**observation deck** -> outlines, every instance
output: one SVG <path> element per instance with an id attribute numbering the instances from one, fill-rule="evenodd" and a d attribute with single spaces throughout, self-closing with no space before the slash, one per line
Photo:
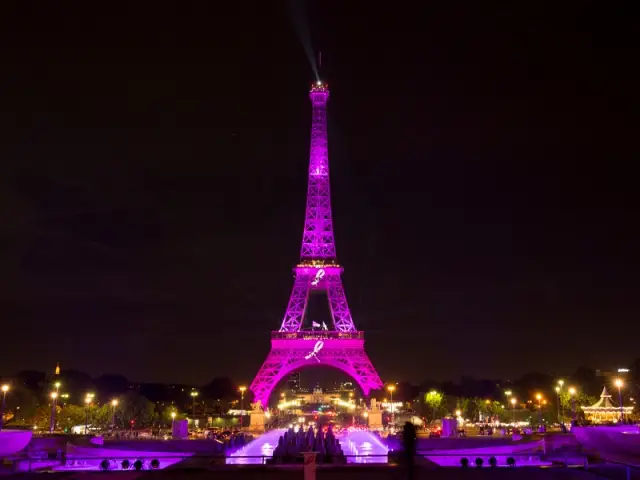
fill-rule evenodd
<path id="1" fill-rule="evenodd" d="M 272 331 L 271 336 L 272 340 L 333 340 L 364 340 L 364 331 L 348 332 L 318 330 L 320 331 L 310 331 L 288 332 Z"/>
<path id="2" fill-rule="evenodd" d="M 319 80 L 313 84 L 312 85 L 310 91 L 310 93 L 315 93 L 319 92 L 328 93 L 329 91 L 328 84 L 325 83 Z"/>

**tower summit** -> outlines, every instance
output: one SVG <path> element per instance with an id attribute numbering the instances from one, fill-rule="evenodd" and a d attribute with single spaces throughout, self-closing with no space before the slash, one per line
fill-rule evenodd
<path id="1" fill-rule="evenodd" d="M 343 268 L 337 264 L 333 227 L 330 192 L 327 128 L 327 107 L 329 92 L 327 84 L 319 81 L 312 85 L 309 94 L 312 106 L 311 139 L 308 178 L 308 187 L 300 261 L 294 269 L 294 285 L 280 330 L 271 334 L 271 350 L 250 387 L 256 401 L 266 406 L 272 390 L 285 376 L 302 368 L 315 365 L 324 365 L 341 370 L 355 379 L 366 397 L 371 390 L 382 388 L 382 383 L 364 349 L 364 332 L 357 331 L 351 316 L 341 279 Z M 330 325 L 311 322 L 311 328 L 304 328 L 306 310 L 311 293 L 326 293 L 331 317 Z"/>
<path id="2" fill-rule="evenodd" d="M 301 265 L 314 265 L 335 264 L 336 260 L 331 205 L 328 155 L 327 122 L 327 105 L 329 97 L 328 85 L 319 81 L 312 85 L 309 95 L 312 105 L 312 119 L 310 153 L 308 180 L 308 188 L 304 228 L 301 252 Z"/>

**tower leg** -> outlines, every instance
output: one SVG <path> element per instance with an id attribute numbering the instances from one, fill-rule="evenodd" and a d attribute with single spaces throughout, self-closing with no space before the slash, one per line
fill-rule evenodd
<path id="1" fill-rule="evenodd" d="M 305 274 L 297 273 L 295 279 L 293 288 L 284 318 L 280 330 L 282 332 L 296 332 L 301 329 L 310 289 L 309 285 L 311 280 L 309 275 Z"/>
<path id="2" fill-rule="evenodd" d="M 326 284 L 327 294 L 332 315 L 335 327 L 335 330 L 342 332 L 355 332 L 356 330 L 349 309 L 340 274 L 336 273 L 327 275 Z"/>
<path id="3" fill-rule="evenodd" d="M 380 389 L 383 385 L 369 358 L 364 349 L 364 340 L 348 340 L 325 338 L 324 347 L 313 356 L 308 355 L 313 350 L 316 340 L 301 339 L 281 339 L 272 341 L 272 348 L 267 358 L 261 367 L 250 388 L 254 395 L 255 401 L 259 401 L 266 406 L 272 391 L 282 379 L 292 372 L 305 367 L 323 365 L 341 370 L 355 380 L 360 387 L 364 395 L 368 396 L 371 390 Z"/>

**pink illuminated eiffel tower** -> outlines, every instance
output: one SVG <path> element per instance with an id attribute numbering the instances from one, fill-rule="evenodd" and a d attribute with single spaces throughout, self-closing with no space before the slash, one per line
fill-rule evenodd
<path id="1" fill-rule="evenodd" d="M 371 390 L 382 388 L 382 383 L 364 349 L 364 332 L 357 331 L 352 319 L 341 280 L 343 269 L 337 262 L 331 209 L 327 131 L 327 104 L 329 96 L 328 86 L 320 81 L 311 87 L 312 119 L 311 140 L 306 211 L 300 263 L 294 268 L 295 280 L 286 312 L 279 331 L 272 333 L 270 352 L 250 387 L 255 400 L 266 406 L 272 391 L 281 379 L 292 372 L 307 366 L 324 365 L 339 369 L 351 376 L 359 385 L 366 397 Z M 309 297 L 312 291 L 326 292 L 333 324 L 322 330 L 302 330 Z"/>

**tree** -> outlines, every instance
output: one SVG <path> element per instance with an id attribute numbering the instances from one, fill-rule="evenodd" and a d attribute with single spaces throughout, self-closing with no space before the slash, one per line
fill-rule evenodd
<path id="1" fill-rule="evenodd" d="M 480 421 L 481 416 L 488 416 L 488 410 L 486 400 L 478 397 L 471 398 L 471 404 L 473 409 L 473 413 L 472 418 L 476 418 Z"/>
<path id="2" fill-rule="evenodd" d="M 125 376 L 112 374 L 105 374 L 95 379 L 95 384 L 97 389 L 101 396 L 105 395 L 109 396 L 124 393 L 128 391 L 130 383 Z"/>
<path id="3" fill-rule="evenodd" d="M 566 389 L 565 389 L 560 392 L 560 402 L 563 409 L 565 417 L 571 418 L 572 414 L 572 408 L 575 406 L 576 415 L 580 410 L 580 406 L 590 406 L 597 402 L 596 397 L 591 396 L 581 391 L 576 391 L 575 395 L 572 397 Z"/>
<path id="4" fill-rule="evenodd" d="M 238 389 L 228 377 L 217 377 L 213 379 L 206 385 L 202 387 L 202 395 L 211 399 L 232 399 L 238 397 Z"/>
<path id="5" fill-rule="evenodd" d="M 47 405 L 41 405 L 36 409 L 34 414 L 32 418 L 32 423 L 36 428 L 48 431 L 50 426 L 51 412 L 51 407 Z"/>
<path id="6" fill-rule="evenodd" d="M 432 421 L 435 421 L 437 417 L 437 414 L 444 400 L 444 395 L 440 392 L 433 390 L 425 394 L 425 402 L 430 408 L 432 412 Z"/>
<path id="7" fill-rule="evenodd" d="M 458 397 L 456 401 L 456 410 L 459 410 L 461 413 L 461 415 L 464 419 L 468 414 L 470 412 L 468 412 L 470 404 L 470 399 L 466 397 Z"/>
<path id="8" fill-rule="evenodd" d="M 122 397 L 119 406 L 119 415 L 125 425 L 130 425 L 132 419 L 138 426 L 148 426 L 153 424 L 155 417 L 155 404 L 136 392 L 129 392 Z"/>
<path id="9" fill-rule="evenodd" d="M 13 425 L 26 424 L 35 416 L 38 405 L 38 396 L 30 389 L 20 384 L 19 384 L 14 387 L 6 397 L 6 408 L 5 413 L 10 414 L 12 418 L 10 420 Z"/>
<path id="10" fill-rule="evenodd" d="M 63 429 L 68 430 L 75 426 L 85 425 L 85 422 L 93 428 L 105 429 L 110 424 L 111 420 L 111 409 L 110 405 L 105 403 L 102 407 L 98 405 L 80 406 L 71 404 L 67 405 L 60 409 L 57 418 L 58 427 Z"/>

